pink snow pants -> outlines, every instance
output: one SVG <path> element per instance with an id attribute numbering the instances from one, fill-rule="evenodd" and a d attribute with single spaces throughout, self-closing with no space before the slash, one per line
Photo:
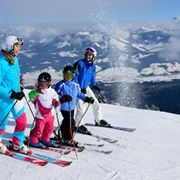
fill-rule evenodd
<path id="1" fill-rule="evenodd" d="M 38 143 L 40 137 L 43 142 L 49 142 L 50 140 L 51 134 L 53 133 L 54 127 L 54 115 L 53 117 L 51 113 L 50 113 L 43 119 L 36 118 L 35 121 L 36 121 L 35 126 L 31 132 L 30 135 L 30 142 L 34 144 Z"/>

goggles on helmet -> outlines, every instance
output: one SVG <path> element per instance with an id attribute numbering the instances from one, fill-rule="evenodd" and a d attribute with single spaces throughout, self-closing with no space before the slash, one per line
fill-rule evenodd
<path id="1" fill-rule="evenodd" d="M 91 48 L 86 48 L 86 52 L 90 52 L 90 53 L 94 54 L 95 51 Z"/>
<path id="2" fill-rule="evenodd" d="M 23 42 L 23 38 L 17 37 L 17 41 L 19 41 L 17 43 L 21 45 L 23 45 L 24 41 Z"/>

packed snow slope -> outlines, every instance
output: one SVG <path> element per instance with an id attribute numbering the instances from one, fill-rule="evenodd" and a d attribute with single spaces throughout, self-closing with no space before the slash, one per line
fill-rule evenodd
<path id="1" fill-rule="evenodd" d="M 131 132 L 123 130 L 108 129 L 99 127 L 87 126 L 92 133 L 118 140 L 118 142 L 113 144 L 97 140 L 96 138 L 90 136 L 79 134 L 75 135 L 76 140 L 83 143 L 95 143 L 100 144 L 104 143 L 104 147 L 91 147 L 92 148 L 102 150 L 112 150 L 111 154 L 107 155 L 97 152 L 91 151 L 89 147 L 81 153 L 78 153 L 78 160 L 77 160 L 74 152 L 63 156 L 63 159 L 67 159 L 72 161 L 72 164 L 68 167 L 60 167 L 50 163 L 43 167 L 24 162 L 2 155 L 0 155 L 0 180 L 25 180 L 50 180 L 101 180 L 99 179 L 108 180 L 180 180 L 180 140 L 179 136 L 180 128 L 180 116 L 178 115 L 162 112 L 135 109 L 111 105 L 102 104 L 102 111 L 105 119 L 113 125 L 124 128 L 135 128 L 135 131 Z M 14 120 L 10 117 L 6 132 L 3 140 L 5 144 L 11 138 L 14 127 Z M 25 100 L 28 122 L 26 134 L 28 136 L 33 120 L 33 118 Z M 93 123 L 92 109 L 90 107 L 86 115 L 85 114 L 84 122 Z M 60 157 L 60 154 L 39 150 L 35 151 L 54 157 Z M 62 119 L 60 114 L 58 118 Z"/>

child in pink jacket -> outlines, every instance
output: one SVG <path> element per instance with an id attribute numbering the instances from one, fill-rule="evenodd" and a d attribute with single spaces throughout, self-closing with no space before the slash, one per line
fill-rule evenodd
<path id="1" fill-rule="evenodd" d="M 51 88 L 51 77 L 49 73 L 45 72 L 44 72 L 39 75 L 38 80 L 37 89 L 30 92 L 29 95 L 30 100 L 34 103 L 36 109 L 35 120 L 35 126 L 30 133 L 30 138 L 29 136 L 30 143 L 28 144 L 32 147 L 40 148 L 44 146 L 55 146 L 54 142 L 50 140 L 51 134 L 53 133 L 54 127 L 54 109 L 52 109 L 60 106 L 58 105 L 60 105 L 58 96 L 54 89 Z"/>

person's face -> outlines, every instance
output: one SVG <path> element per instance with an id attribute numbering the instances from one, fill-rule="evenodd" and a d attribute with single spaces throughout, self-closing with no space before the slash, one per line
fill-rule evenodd
<path id="1" fill-rule="evenodd" d="M 74 73 L 65 73 L 63 76 L 65 81 L 71 81 L 74 77 Z"/>
<path id="2" fill-rule="evenodd" d="M 86 52 L 85 54 L 85 58 L 88 62 L 92 62 L 93 56 L 93 54 L 89 52 Z"/>
<path id="3" fill-rule="evenodd" d="M 38 86 L 39 86 L 40 89 L 48 89 L 51 85 L 51 81 L 47 82 L 39 82 Z"/>
<path id="4" fill-rule="evenodd" d="M 20 44 L 14 44 L 13 48 L 14 48 L 13 54 L 16 56 L 18 55 L 20 50 L 21 46 Z"/>

